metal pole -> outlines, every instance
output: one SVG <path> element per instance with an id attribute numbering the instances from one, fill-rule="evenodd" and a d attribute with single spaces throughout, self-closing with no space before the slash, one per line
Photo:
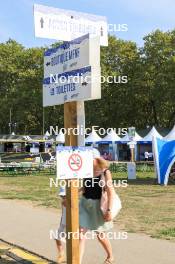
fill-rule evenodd
<path id="1" fill-rule="evenodd" d="M 12 109 L 10 107 L 10 121 L 9 125 L 10 129 L 10 135 L 12 132 Z"/>
<path id="2" fill-rule="evenodd" d="M 135 161 L 134 154 L 135 156 L 134 149 L 135 148 L 131 148 L 131 162 L 134 162 Z"/>
<path id="3" fill-rule="evenodd" d="M 45 117 L 44 106 L 43 109 L 43 127 L 42 132 L 43 130 L 43 137 L 45 133 Z"/>

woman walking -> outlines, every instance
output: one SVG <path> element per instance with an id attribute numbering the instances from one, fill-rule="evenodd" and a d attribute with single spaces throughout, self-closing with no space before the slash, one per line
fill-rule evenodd
<path id="1" fill-rule="evenodd" d="M 80 259 L 81 264 L 83 256 L 85 247 L 85 240 L 86 232 L 90 230 L 96 232 L 99 241 L 103 247 L 107 255 L 106 260 L 105 258 L 104 264 L 109 264 L 114 263 L 113 253 L 112 252 L 112 248 L 110 242 L 106 237 L 104 232 L 107 231 L 113 227 L 111 211 L 112 205 L 112 187 L 113 189 L 112 182 L 112 177 L 110 172 L 108 168 L 108 162 L 101 158 L 99 153 L 95 148 L 93 151 L 93 157 L 94 177 L 92 178 L 84 179 L 84 184 L 82 197 L 80 199 Z M 100 207 L 101 202 L 103 184 L 102 179 L 103 175 L 105 179 L 106 188 L 108 199 L 108 207 L 104 216 Z"/>

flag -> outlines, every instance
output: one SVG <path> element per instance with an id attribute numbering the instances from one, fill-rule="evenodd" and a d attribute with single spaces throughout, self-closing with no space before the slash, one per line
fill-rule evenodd
<path id="1" fill-rule="evenodd" d="M 172 166 L 175 162 L 175 140 L 171 141 L 169 141 L 157 138 L 153 138 L 153 149 L 155 165 L 158 178 L 158 183 L 161 184 L 167 185 L 169 176 Z"/>

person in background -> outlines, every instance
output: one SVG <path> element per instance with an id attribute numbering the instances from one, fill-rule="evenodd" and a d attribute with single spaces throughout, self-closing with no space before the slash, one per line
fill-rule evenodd
<path id="1" fill-rule="evenodd" d="M 111 161 L 112 161 L 112 154 L 110 152 L 108 155 L 108 160 Z"/>
<path id="2" fill-rule="evenodd" d="M 107 152 L 104 152 L 103 158 L 106 160 L 108 159 L 108 155 Z"/>
<path id="3" fill-rule="evenodd" d="M 149 157 L 149 152 L 147 151 L 146 150 L 144 154 L 145 160 L 146 161 L 148 161 Z"/>
<path id="4" fill-rule="evenodd" d="M 48 153 L 50 157 L 49 161 L 55 161 L 55 158 L 52 154 L 52 150 L 50 149 Z"/>
<path id="5" fill-rule="evenodd" d="M 59 196 L 60 196 L 62 200 L 61 205 L 62 203 L 62 213 L 60 222 L 57 234 L 56 243 L 56 244 L 58 251 L 58 256 L 57 263 L 65 263 L 66 260 L 64 252 L 63 242 L 65 242 L 65 238 L 63 236 L 64 232 L 65 234 L 66 224 L 66 191 L 65 187 L 60 187 Z"/>

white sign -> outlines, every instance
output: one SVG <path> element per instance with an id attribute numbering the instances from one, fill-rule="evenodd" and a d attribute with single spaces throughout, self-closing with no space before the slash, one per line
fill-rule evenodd
<path id="1" fill-rule="evenodd" d="M 134 149 L 137 143 L 134 141 L 130 141 L 132 142 L 129 142 L 126 144 L 130 146 L 129 147 L 130 149 Z"/>
<path id="2" fill-rule="evenodd" d="M 62 179 L 67 179 L 86 178 L 92 178 L 93 176 L 93 159 L 92 148 L 84 147 L 57 147 L 57 178 L 61 180 Z"/>
<path id="3" fill-rule="evenodd" d="M 99 37 L 91 39 L 89 38 L 89 34 L 87 34 L 79 38 L 73 40 L 69 42 L 65 42 L 57 47 L 46 50 L 44 54 L 44 78 L 46 78 L 52 75 L 63 74 L 61 73 L 67 72 L 78 69 L 80 69 L 86 66 L 90 65 L 95 68 L 100 67 L 100 52 Z"/>
<path id="4" fill-rule="evenodd" d="M 69 42 L 65 42 L 56 48 L 50 49 L 45 52 L 44 57 L 44 69 L 43 92 L 43 106 L 50 106 L 62 104 L 66 102 L 99 99 L 101 98 L 100 68 L 100 52 L 99 37 L 93 38 L 94 39 L 89 38 L 89 34 Z"/>
<path id="5" fill-rule="evenodd" d="M 85 34 L 89 33 L 91 37 L 100 36 L 100 44 L 104 46 L 108 46 L 108 30 L 107 21 L 106 17 L 100 16 L 68 10 L 61 9 L 40 5 L 34 3 L 34 12 L 35 32 L 35 36 L 38 37 L 53 39 L 66 41 L 70 41 Z"/>
<path id="6" fill-rule="evenodd" d="M 31 147 L 30 149 L 30 153 L 37 154 L 39 153 L 39 148 Z"/>
<path id="7" fill-rule="evenodd" d="M 128 178 L 128 179 L 132 179 L 130 180 L 135 179 L 136 179 L 136 164 L 134 162 L 131 162 L 127 163 Z"/>

